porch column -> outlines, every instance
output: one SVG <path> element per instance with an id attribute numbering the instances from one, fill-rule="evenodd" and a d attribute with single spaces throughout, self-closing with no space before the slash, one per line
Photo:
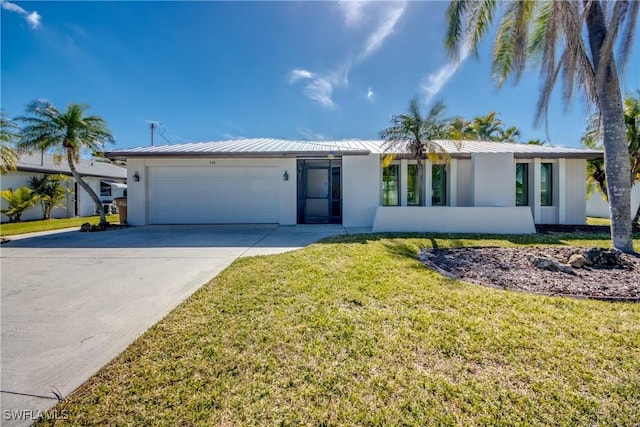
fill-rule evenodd
<path id="1" fill-rule="evenodd" d="M 541 192 L 541 158 L 533 158 L 533 190 L 532 194 L 534 223 L 538 224 L 541 220 L 541 200 L 540 196 Z"/>
<path id="2" fill-rule="evenodd" d="M 448 201 L 447 205 L 453 207 L 457 207 L 457 178 L 458 174 L 457 167 L 457 159 L 451 159 L 449 163 L 448 180 L 449 181 L 448 198 L 447 196 Z"/>
<path id="3" fill-rule="evenodd" d="M 423 162 L 424 171 L 423 176 L 424 174 L 424 194 L 425 198 L 423 206 L 432 206 L 432 162 L 426 158 Z"/>
<path id="4" fill-rule="evenodd" d="M 566 185 L 566 159 L 561 157 L 558 161 L 558 177 L 557 186 L 553 186 L 557 188 L 558 220 L 559 224 L 567 224 L 566 196 L 567 192 Z"/>
<path id="5" fill-rule="evenodd" d="M 400 206 L 407 206 L 407 196 L 408 190 L 407 192 L 408 176 L 408 163 L 407 159 L 400 159 L 400 175 L 399 179 L 400 191 Z"/>

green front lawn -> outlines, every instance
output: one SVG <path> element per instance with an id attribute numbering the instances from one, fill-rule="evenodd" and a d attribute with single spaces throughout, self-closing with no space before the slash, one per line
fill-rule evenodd
<path id="1" fill-rule="evenodd" d="M 55 410 L 67 409 L 70 419 L 63 422 L 80 425 L 465 425 L 632 425 L 640 419 L 640 305 L 547 297 L 497 290 L 447 279 L 425 268 L 415 257 L 419 248 L 487 245 L 512 246 L 537 243 L 609 246 L 606 236 L 590 236 L 581 241 L 546 235 L 471 239 L 458 236 L 361 236 L 336 237 L 301 250 L 279 255 L 239 259 L 126 349 Z"/>
<path id="2" fill-rule="evenodd" d="M 94 224 L 99 224 L 99 216 L 91 216 L 93 217 L 69 218 L 45 220 L 27 221 L 16 223 L 4 223 L 0 225 L 0 237 L 4 237 L 21 234 L 74 227 L 78 227 L 87 222 Z M 107 221 L 111 223 L 119 223 L 119 215 L 107 215 Z"/>
<path id="3" fill-rule="evenodd" d="M 587 217 L 586 220 L 586 225 L 603 226 L 610 226 L 611 222 L 609 218 L 605 218 Z"/>

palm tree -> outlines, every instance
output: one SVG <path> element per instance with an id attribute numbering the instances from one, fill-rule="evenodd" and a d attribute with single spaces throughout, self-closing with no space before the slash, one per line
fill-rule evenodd
<path id="1" fill-rule="evenodd" d="M 520 136 L 520 132 L 518 128 L 514 126 L 504 129 L 499 129 L 499 131 L 498 140 L 502 142 L 516 142 L 517 140 Z"/>
<path id="2" fill-rule="evenodd" d="M 500 135 L 503 130 L 504 122 L 497 118 L 497 112 L 491 112 L 486 115 L 477 117 L 472 120 L 471 125 L 476 137 L 475 139 L 485 141 L 495 141 L 500 140 Z"/>
<path id="3" fill-rule="evenodd" d="M 408 113 L 391 116 L 391 126 L 380 131 L 380 137 L 385 140 L 385 152 L 390 153 L 385 160 L 390 161 L 396 153 L 410 153 L 411 157 L 417 160 L 418 166 L 418 182 L 416 188 L 419 195 L 419 204 L 424 206 L 424 170 L 422 161 L 427 158 L 435 160 L 448 157 L 445 149 L 434 140 L 447 138 L 450 133 L 450 125 L 443 117 L 446 106 L 440 101 L 435 103 L 424 117 L 422 116 L 418 99 L 414 98 L 410 101 Z"/>
<path id="4" fill-rule="evenodd" d="M 17 154 L 12 146 L 19 138 L 19 137 L 15 130 L 19 128 L 11 119 L 7 118 L 4 110 L 0 110 L 0 173 L 5 174 L 6 172 L 16 170 L 17 164 Z"/>
<path id="5" fill-rule="evenodd" d="M 68 177 L 61 174 L 52 175 L 32 176 L 29 182 L 30 186 L 38 196 L 42 206 L 43 218 L 46 220 L 51 219 L 52 213 L 55 208 L 63 206 L 68 191 L 64 184 L 68 181 Z"/>
<path id="6" fill-rule="evenodd" d="M 449 138 L 455 140 L 476 139 L 476 135 L 472 126 L 472 123 L 466 120 L 461 117 L 456 117 L 450 122 Z"/>
<path id="7" fill-rule="evenodd" d="M 2 213 L 8 216 L 10 222 L 20 222 L 22 214 L 27 210 L 35 205 L 39 199 L 39 196 L 32 190 L 26 187 L 20 187 L 14 191 L 11 189 L 0 191 L 0 197 L 6 201 L 9 207 L 0 211 Z"/>
<path id="8" fill-rule="evenodd" d="M 546 118 L 551 93 L 559 77 L 563 84 L 563 96 L 566 103 L 571 101 L 577 87 L 589 105 L 593 105 L 602 119 L 604 130 L 604 158 L 610 204 L 612 245 L 623 252 L 633 252 L 630 212 L 629 154 L 625 136 L 622 98 L 618 70 L 628 59 L 640 7 L 640 2 L 592 0 L 532 1 L 497 2 L 493 0 L 452 0 L 447 11 L 448 27 L 446 45 L 449 54 L 455 58 L 459 57 L 463 46 L 477 55 L 479 42 L 491 27 L 499 4 L 503 10 L 493 47 L 492 74 L 500 87 L 512 75 L 516 84 L 528 65 L 540 66 L 542 87 L 536 115 L 536 123 Z M 614 56 L 618 44 L 618 58 Z"/>
<path id="9" fill-rule="evenodd" d="M 25 123 L 22 133 L 22 137 L 18 144 L 19 148 L 27 150 L 52 150 L 60 157 L 66 157 L 72 175 L 77 183 L 87 192 L 94 202 L 97 210 L 100 215 L 100 225 L 107 225 L 105 213 L 98 196 L 77 171 L 76 164 L 80 158 L 81 151 L 88 149 L 92 154 L 100 151 L 106 143 L 111 143 L 115 140 L 103 119 L 97 116 L 85 116 L 85 111 L 88 107 L 84 105 L 71 103 L 63 113 L 50 103 L 46 101 L 34 101 L 26 108 L 30 116 L 17 118 Z"/>

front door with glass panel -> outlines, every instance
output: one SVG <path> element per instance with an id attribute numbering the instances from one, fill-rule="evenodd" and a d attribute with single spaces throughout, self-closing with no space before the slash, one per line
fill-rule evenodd
<path id="1" fill-rule="evenodd" d="M 297 181 L 298 187 L 298 222 L 307 224 L 342 223 L 341 208 L 341 160 L 310 159 L 308 160 L 298 160 L 298 177 Z"/>

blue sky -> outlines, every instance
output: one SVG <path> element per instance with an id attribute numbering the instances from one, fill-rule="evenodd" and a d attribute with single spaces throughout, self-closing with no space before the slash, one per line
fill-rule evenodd
<path id="1" fill-rule="evenodd" d="M 418 95 L 427 110 L 430 101 L 442 99 L 448 107 L 448 115 L 469 118 L 497 110 L 505 124 L 519 126 L 523 139 L 548 139 L 543 128 L 532 127 L 539 86 L 537 71 L 526 74 L 518 86 L 507 84 L 499 92 L 490 77 L 490 36 L 481 46 L 479 58 L 468 57 L 458 66 L 450 62 L 444 53 L 445 11 L 448 2 L 258 2 L 10 2 L 2 1 L 1 106 L 11 117 L 23 114 L 25 105 L 35 99 L 47 99 L 62 109 L 70 102 L 90 104 L 89 113 L 105 117 L 117 140 L 115 148 L 149 145 L 149 120 L 162 123 L 156 136 L 156 144 L 217 140 L 242 137 L 265 137 L 299 139 L 377 139 L 378 132 L 389 124 L 389 116 L 406 111 L 410 99 Z M 578 146 L 587 113 L 578 99 L 566 113 L 557 92 L 553 99 L 549 120 L 549 137 L 554 145 Z M 627 91 L 640 86 L 640 52 L 637 39 L 623 81 Z"/>

